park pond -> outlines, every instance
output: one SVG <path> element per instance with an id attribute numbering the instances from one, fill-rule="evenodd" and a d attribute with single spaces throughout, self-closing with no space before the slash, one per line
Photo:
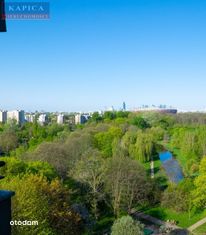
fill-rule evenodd
<path id="1" fill-rule="evenodd" d="M 178 183 L 180 181 L 184 178 L 182 170 L 177 160 L 175 159 L 170 151 L 164 151 L 159 153 L 159 157 L 162 164 L 162 166 L 166 172 L 167 175 L 171 182 L 172 181 L 174 183 Z"/>

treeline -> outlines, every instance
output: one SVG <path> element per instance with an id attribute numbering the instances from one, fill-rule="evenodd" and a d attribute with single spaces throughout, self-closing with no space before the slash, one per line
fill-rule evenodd
<path id="1" fill-rule="evenodd" d="M 57 138 L 59 139 L 64 138 L 64 137 L 69 135 L 70 131 L 70 127 L 66 125 L 62 125 L 54 124 L 42 126 L 36 122 L 34 123 L 26 123 L 23 125 L 16 125 L 15 123 L 5 124 L 0 124 L 0 154 L 3 155 L 17 155 L 28 150 L 32 150 L 36 148 L 36 146 L 37 146 L 43 142 L 48 142 L 52 141 Z"/>
<path id="2" fill-rule="evenodd" d="M 202 125 L 200 126 L 194 127 L 190 126 L 184 127 L 177 127 L 173 128 L 171 138 L 171 147 L 179 149 L 180 153 L 180 155 L 184 156 L 186 158 L 186 162 L 185 173 L 190 175 L 198 172 L 198 167 L 199 163 L 202 158 L 202 157 L 206 155 L 206 126 Z"/>
<path id="3" fill-rule="evenodd" d="M 183 212 L 187 212 L 188 214 L 188 218 L 189 220 L 193 214 L 197 213 L 197 214 L 204 211 L 205 210 L 206 204 L 206 199 L 205 192 L 206 188 L 205 184 L 206 174 L 206 157 L 204 157 L 201 161 L 199 167 L 198 176 L 190 178 L 188 177 L 186 178 L 177 185 L 173 184 L 169 184 L 168 188 L 164 191 L 162 197 L 161 201 L 162 205 L 166 208 L 170 208 L 180 213 Z"/>

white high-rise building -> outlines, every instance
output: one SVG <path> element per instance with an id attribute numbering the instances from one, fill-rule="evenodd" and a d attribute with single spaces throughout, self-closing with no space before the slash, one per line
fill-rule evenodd
<path id="1" fill-rule="evenodd" d="M 59 114 L 57 117 L 57 123 L 59 124 L 63 124 L 64 122 L 64 115 L 63 114 Z"/>
<path id="2" fill-rule="evenodd" d="M 83 124 L 87 122 L 90 117 L 88 114 L 76 114 L 75 117 L 75 124 Z"/>
<path id="3" fill-rule="evenodd" d="M 26 121 L 32 123 L 35 121 L 35 115 L 33 114 L 26 114 L 25 117 Z"/>
<path id="4" fill-rule="evenodd" d="M 84 115 L 80 114 L 76 114 L 75 117 L 75 122 L 76 126 L 78 124 L 84 124 L 86 121 L 86 119 Z"/>
<path id="5" fill-rule="evenodd" d="M 0 110 L 0 123 L 5 123 L 7 120 L 7 111 L 4 111 Z"/>
<path id="6" fill-rule="evenodd" d="M 15 121 L 19 124 L 23 124 L 25 121 L 25 115 L 23 110 L 16 110 L 12 111 L 8 111 L 7 114 L 7 122 L 10 121 L 14 120 Z"/>
<path id="7" fill-rule="evenodd" d="M 45 114 L 40 114 L 39 118 L 38 119 L 39 124 L 44 125 L 46 122 L 47 115 Z"/>

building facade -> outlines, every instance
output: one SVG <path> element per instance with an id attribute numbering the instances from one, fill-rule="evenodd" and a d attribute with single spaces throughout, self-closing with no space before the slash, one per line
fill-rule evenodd
<path id="1" fill-rule="evenodd" d="M 86 123 L 87 119 L 88 120 L 86 116 L 82 114 L 76 114 L 75 117 L 75 124 L 77 125 L 78 124 L 82 124 Z"/>
<path id="2" fill-rule="evenodd" d="M 59 114 L 58 116 L 57 114 L 57 123 L 60 124 L 64 124 L 64 115 L 63 114 Z"/>
<path id="3" fill-rule="evenodd" d="M 15 121 L 19 124 L 23 124 L 25 121 L 25 114 L 23 110 L 15 110 L 13 111 L 8 111 L 7 114 L 7 122 L 11 121 Z"/>
<path id="4" fill-rule="evenodd" d="M 33 114 L 26 114 L 25 117 L 26 122 L 33 123 L 35 120 L 35 115 Z"/>
<path id="5" fill-rule="evenodd" d="M 39 119 L 38 117 L 38 122 L 40 125 L 44 125 L 47 121 L 47 115 L 45 114 L 40 114 Z"/>
<path id="6" fill-rule="evenodd" d="M 5 111 L 1 110 L 0 113 L 0 123 L 4 123 L 7 122 L 7 111 Z"/>

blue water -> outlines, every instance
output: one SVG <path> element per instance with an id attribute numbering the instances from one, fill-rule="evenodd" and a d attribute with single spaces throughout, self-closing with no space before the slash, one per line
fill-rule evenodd
<path id="1" fill-rule="evenodd" d="M 161 152 L 159 153 L 159 157 L 161 161 L 162 162 L 163 162 L 167 160 L 169 160 L 173 158 L 172 153 L 168 151 L 163 151 L 165 152 Z"/>
<path id="2" fill-rule="evenodd" d="M 165 152 L 160 152 L 159 155 L 160 160 L 162 163 L 163 168 L 165 169 L 166 173 L 171 181 L 175 183 L 177 183 L 183 179 L 184 178 L 182 170 L 179 164 L 176 159 L 175 160 L 171 152 L 167 151 L 163 151 Z"/>

